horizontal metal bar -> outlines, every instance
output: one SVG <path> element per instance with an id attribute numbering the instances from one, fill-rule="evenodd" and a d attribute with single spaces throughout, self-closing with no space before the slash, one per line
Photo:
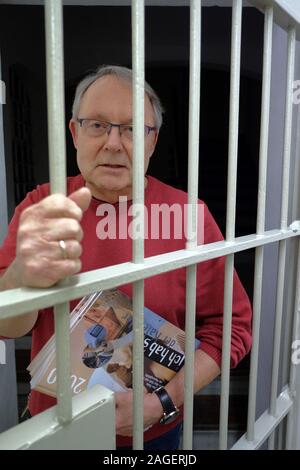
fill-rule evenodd
<path id="1" fill-rule="evenodd" d="M 68 425 L 62 425 L 57 419 L 57 405 L 20 424 L 4 432 L 0 436 L 0 450 L 48 450 L 52 449 L 65 450 L 115 450 L 115 429 L 114 422 L 115 413 L 114 396 L 113 392 L 98 384 L 93 387 L 73 397 L 73 419 Z M 95 428 L 98 432 L 92 432 Z"/>
<path id="2" fill-rule="evenodd" d="M 144 263 L 138 264 L 128 262 L 87 272 L 72 276 L 64 286 L 57 286 L 46 289 L 21 288 L 0 292 L 0 318 L 8 318 L 25 312 L 50 306 L 84 296 L 89 293 L 122 285 L 187 266 L 235 253 L 287 239 L 300 235 L 300 230 L 298 222 L 294 229 L 265 231 L 264 235 L 250 235 L 239 237 L 230 242 L 222 241 L 200 246 L 194 250 L 181 250 L 146 258 Z"/>
<path id="3" fill-rule="evenodd" d="M 246 433 L 235 443 L 231 450 L 257 450 L 265 441 L 272 433 L 284 418 L 292 407 L 293 401 L 290 396 L 290 392 L 288 387 L 286 386 L 278 397 L 276 403 L 277 414 L 276 417 L 270 415 L 268 411 L 264 412 L 255 423 L 255 439 L 252 441 L 247 440 Z"/>

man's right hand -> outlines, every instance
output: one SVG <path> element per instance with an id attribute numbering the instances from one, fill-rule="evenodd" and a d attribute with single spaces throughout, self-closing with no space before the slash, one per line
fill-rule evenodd
<path id="1" fill-rule="evenodd" d="M 91 198 L 91 192 L 86 188 L 82 188 L 67 197 L 60 194 L 50 195 L 40 202 L 25 209 L 21 214 L 17 236 L 16 257 L 6 273 L 10 275 L 11 287 L 50 287 L 62 279 L 80 271 L 81 265 L 80 257 L 82 252 L 81 243 L 83 234 L 80 222 L 84 211 L 88 208 Z M 60 239 L 64 241 L 67 256 L 66 258 L 59 244 Z"/>

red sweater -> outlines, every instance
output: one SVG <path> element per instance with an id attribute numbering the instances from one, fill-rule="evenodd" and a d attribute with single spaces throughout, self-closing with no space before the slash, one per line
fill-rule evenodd
<path id="1" fill-rule="evenodd" d="M 197 271 L 196 335 L 201 341 L 200 348 L 208 354 L 220 365 L 221 360 L 224 275 L 224 258 L 219 258 L 198 264 Z M 82 262 L 82 272 L 130 261 L 132 257 L 132 240 L 121 236 L 118 240 L 109 238 L 102 240 L 97 237 L 101 222 L 107 213 L 97 210 L 102 202 L 93 198 L 90 206 L 83 216 L 82 225 L 84 232 Z M 185 324 L 185 299 L 186 291 L 185 268 L 174 270 L 145 280 L 145 306 L 156 312 L 169 321 L 183 329 Z M 251 307 L 244 289 L 235 272 L 234 277 L 231 353 L 231 366 L 235 367 L 250 349 L 251 343 Z M 17 208 L 10 224 L 8 234 L 0 251 L 0 272 L 6 269 L 15 257 L 16 237 L 20 214 L 23 209 L 49 195 L 49 184 L 44 184 L 31 192 Z M 145 193 L 145 205 L 148 211 L 148 226 L 150 234 L 151 204 L 167 204 L 171 206 L 175 203 L 182 205 L 187 204 L 187 194 L 160 182 L 152 177 L 148 177 L 148 183 Z M 54 332 L 53 309 L 45 309 L 40 311 L 38 319 L 32 331 L 32 359 Z M 148 257 L 185 248 L 185 238 L 177 239 L 174 235 L 174 221 L 171 225 L 171 238 L 163 239 L 160 232 L 158 239 L 145 239 L 145 257 Z M 32 390 L 28 404 L 32 416 L 56 404 L 55 399 Z M 221 232 L 204 204 L 204 244 L 222 240 Z M 169 425 L 154 425 L 144 436 L 145 440 L 153 439 L 174 427 L 182 417 Z M 84 185 L 82 175 L 68 178 L 68 195 Z M 131 438 L 118 437 L 117 445 L 130 445 Z M 127 295 L 132 296 L 132 284 L 120 287 Z M 126 220 L 126 224 L 130 223 L 131 218 L 123 214 Z M 117 215 L 119 211 L 119 203 L 114 205 Z M 78 300 L 70 303 L 72 309 Z M 115 233 L 119 233 L 119 224 Z"/>

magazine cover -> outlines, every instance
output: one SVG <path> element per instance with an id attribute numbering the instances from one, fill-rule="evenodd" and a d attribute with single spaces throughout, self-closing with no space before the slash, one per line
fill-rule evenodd
<path id="1" fill-rule="evenodd" d="M 132 302 L 130 298 L 118 290 L 114 289 L 92 294 L 83 298 L 70 315 L 71 378 L 71 386 L 73 394 L 77 394 L 97 384 L 101 384 L 114 391 L 125 391 L 132 388 L 132 356 L 133 334 L 132 329 L 133 321 Z M 165 384 L 177 373 L 184 363 L 185 332 L 145 307 L 144 312 L 144 384 L 145 390 L 150 392 Z M 37 391 L 56 397 L 56 380 L 55 339 L 53 335 L 27 368 L 32 376 L 31 387 Z M 199 346 L 199 341 L 195 339 L 195 348 Z"/>

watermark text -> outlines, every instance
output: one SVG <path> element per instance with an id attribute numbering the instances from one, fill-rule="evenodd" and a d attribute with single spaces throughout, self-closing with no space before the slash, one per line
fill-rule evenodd
<path id="1" fill-rule="evenodd" d="M 116 239 L 123 240 L 128 239 L 175 240 L 181 240 L 185 239 L 188 243 L 196 241 L 198 246 L 204 244 L 204 204 L 199 204 L 195 207 L 189 204 L 184 204 L 174 203 L 170 205 L 166 203 L 154 204 L 147 206 L 137 203 L 128 204 L 127 198 L 120 195 L 118 205 L 103 203 L 97 207 L 96 214 L 99 218 L 96 228 L 97 237 L 102 240 L 109 239 Z M 197 227 L 191 224 L 192 214 L 197 212 Z"/>
<path id="2" fill-rule="evenodd" d="M 293 365 L 299 365 L 300 363 L 300 340 L 294 340 L 292 344 L 292 350 L 293 350 L 292 354 L 291 361 Z"/>
<path id="3" fill-rule="evenodd" d="M 1 340 L 0 341 L 0 365 L 5 365 L 6 363 L 6 345 L 5 341 Z"/>
<path id="4" fill-rule="evenodd" d="M 4 81 L 0 80 L 0 104 L 5 104 L 6 102 L 6 86 Z"/>

